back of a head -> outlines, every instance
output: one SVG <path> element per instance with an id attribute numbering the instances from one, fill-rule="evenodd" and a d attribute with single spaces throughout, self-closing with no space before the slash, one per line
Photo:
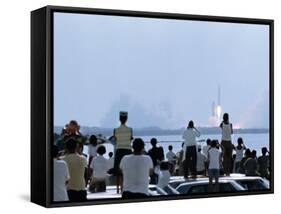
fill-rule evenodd
<path id="1" fill-rule="evenodd" d="M 223 116 L 223 122 L 225 123 L 229 123 L 229 114 L 228 113 L 224 113 Z"/>
<path id="2" fill-rule="evenodd" d="M 74 139 L 70 138 L 70 139 L 66 141 L 65 145 L 68 152 L 71 153 L 75 153 L 77 149 L 77 143 Z"/>
<path id="3" fill-rule="evenodd" d="M 69 125 L 78 126 L 78 122 L 75 120 L 71 120 L 69 123 Z"/>
<path id="4" fill-rule="evenodd" d="M 246 157 L 250 157 L 251 155 L 251 150 L 250 149 L 246 149 L 245 154 Z"/>
<path id="5" fill-rule="evenodd" d="M 262 155 L 264 155 L 265 156 L 267 152 L 267 148 L 265 147 L 263 147 L 262 150 Z"/>
<path id="6" fill-rule="evenodd" d="M 109 152 L 108 155 L 110 158 L 113 157 L 113 152 Z"/>
<path id="7" fill-rule="evenodd" d="M 105 146 L 101 145 L 97 148 L 97 153 L 100 155 L 104 155 L 106 153 L 106 149 Z"/>
<path id="8" fill-rule="evenodd" d="M 94 146 L 98 145 L 97 144 L 97 139 L 96 135 L 91 135 L 89 141 L 90 144 Z"/>
<path id="9" fill-rule="evenodd" d="M 56 158 L 58 156 L 59 152 L 58 146 L 54 145 L 52 147 L 52 158 Z"/>
<path id="10" fill-rule="evenodd" d="M 188 128 L 191 129 L 189 128 L 194 128 L 194 123 L 191 119 L 191 121 L 189 121 L 187 129 Z"/>
<path id="11" fill-rule="evenodd" d="M 170 166 L 169 162 L 167 161 L 162 161 L 160 164 L 160 170 L 169 170 Z"/>
<path id="12" fill-rule="evenodd" d="M 211 139 L 208 138 L 206 141 L 206 144 L 210 146 L 211 144 Z"/>
<path id="13" fill-rule="evenodd" d="M 157 139 L 156 138 L 152 138 L 150 141 L 150 142 L 153 148 L 154 147 L 155 147 L 157 143 Z"/>
<path id="14" fill-rule="evenodd" d="M 243 140 L 240 136 L 237 140 L 237 142 L 240 146 L 241 145 L 243 144 Z"/>
<path id="15" fill-rule="evenodd" d="M 168 148 L 169 151 L 172 151 L 173 150 L 173 146 L 171 145 L 169 145 Z"/>
<path id="16" fill-rule="evenodd" d="M 257 153 L 256 150 L 252 150 L 251 155 L 254 159 L 255 158 Z"/>
<path id="17" fill-rule="evenodd" d="M 128 118 L 127 116 L 120 116 L 119 119 L 122 124 L 125 124 Z"/>
<path id="18" fill-rule="evenodd" d="M 134 153 L 141 153 L 143 151 L 144 147 L 144 141 L 140 138 L 135 138 L 133 142 L 132 148 L 133 146 Z"/>
<path id="19" fill-rule="evenodd" d="M 218 140 L 212 140 L 210 145 L 212 148 L 216 148 L 217 144 L 218 144 Z"/>

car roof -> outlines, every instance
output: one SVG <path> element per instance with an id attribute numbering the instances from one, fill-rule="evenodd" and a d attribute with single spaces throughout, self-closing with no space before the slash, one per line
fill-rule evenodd
<path id="1" fill-rule="evenodd" d="M 187 185 L 202 184 L 208 184 L 209 182 L 209 180 L 193 180 L 195 181 L 191 181 L 185 182 L 179 185 L 178 187 L 182 185 Z M 235 183 L 236 185 L 236 182 L 232 180 L 226 180 L 223 179 L 219 180 L 219 183 Z"/>

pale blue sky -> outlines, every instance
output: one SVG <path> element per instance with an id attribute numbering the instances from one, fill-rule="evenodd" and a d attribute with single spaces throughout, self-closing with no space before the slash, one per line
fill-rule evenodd
<path id="1" fill-rule="evenodd" d="M 269 26 L 265 25 L 225 23 L 194 21 L 142 18 L 63 13 L 55 13 L 54 18 L 54 125 L 63 125 L 72 119 L 78 120 L 81 125 L 112 127 L 118 125 L 118 116 L 119 110 L 129 110 L 129 124 L 134 127 L 158 126 L 164 128 L 177 128 L 185 126 L 190 119 L 194 120 L 196 125 L 206 126 L 211 113 L 211 106 L 213 101 L 217 101 L 218 84 L 221 88 L 221 104 L 224 112 L 229 112 L 231 121 L 235 124 L 239 124 L 243 127 L 268 127 L 269 71 Z"/>

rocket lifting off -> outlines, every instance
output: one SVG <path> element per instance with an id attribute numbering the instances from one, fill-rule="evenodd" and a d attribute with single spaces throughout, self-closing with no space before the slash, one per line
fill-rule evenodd
<path id="1" fill-rule="evenodd" d="M 212 112 L 211 110 L 212 114 L 211 117 L 209 119 L 209 124 L 212 126 L 218 126 L 220 123 L 222 118 L 222 114 L 221 99 L 221 90 L 219 85 L 218 87 L 217 102 L 217 106 L 214 100 L 212 103 Z"/>

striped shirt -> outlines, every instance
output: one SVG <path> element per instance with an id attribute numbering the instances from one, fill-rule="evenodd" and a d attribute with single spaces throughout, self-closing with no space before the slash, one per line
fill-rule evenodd
<path id="1" fill-rule="evenodd" d="M 125 125 L 121 124 L 118 128 L 114 129 L 114 135 L 116 138 L 116 143 L 117 149 L 131 149 L 131 141 L 133 133 L 132 128 L 128 127 Z"/>

